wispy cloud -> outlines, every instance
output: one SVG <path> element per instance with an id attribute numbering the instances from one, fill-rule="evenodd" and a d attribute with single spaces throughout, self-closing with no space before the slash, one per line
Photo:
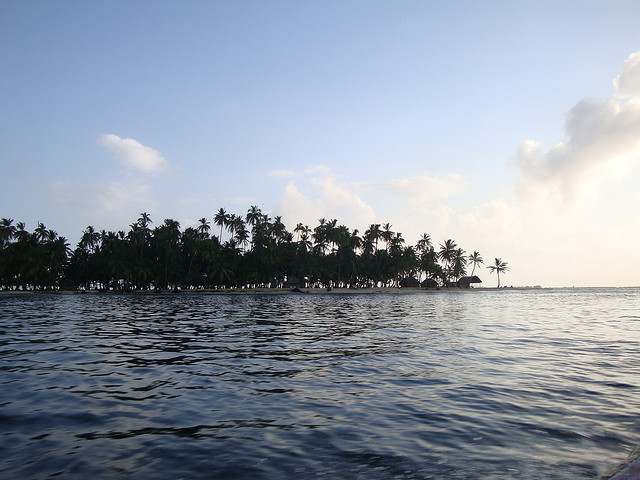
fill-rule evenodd
<path id="1" fill-rule="evenodd" d="M 466 182 L 459 174 L 451 173 L 444 177 L 424 175 L 420 175 L 403 179 L 390 179 L 389 181 L 373 183 L 363 182 L 360 185 L 364 190 L 391 194 L 398 198 L 402 198 L 412 202 L 424 203 L 442 199 L 448 197 L 465 192 Z"/>
<path id="2" fill-rule="evenodd" d="M 158 151 L 146 146 L 131 138 L 122 138 L 114 134 L 104 134 L 99 138 L 99 143 L 112 151 L 117 159 L 126 166 L 145 173 L 156 174 L 166 171 L 169 167 L 169 162 Z"/>
<path id="3" fill-rule="evenodd" d="M 135 212 L 152 209 L 155 204 L 151 194 L 151 187 L 144 184 L 128 184 L 117 182 L 111 182 L 98 192 L 96 199 L 99 206 L 108 212 L 118 212 L 126 210 L 131 210 Z"/>
<path id="4" fill-rule="evenodd" d="M 57 182 L 46 187 L 46 191 L 50 194 L 52 201 L 61 203 L 68 207 L 80 208 L 93 211 L 96 213 L 120 211 L 132 208 L 135 213 L 140 208 L 144 209 L 152 207 L 156 203 L 152 198 L 150 186 L 142 183 L 131 183 L 111 182 L 107 184 L 80 184 L 68 182 Z"/>
<path id="5" fill-rule="evenodd" d="M 579 102 L 566 114 L 565 125 L 567 140 L 545 150 L 540 142 L 530 140 L 523 142 L 515 158 L 520 177 L 519 192 L 525 199 L 554 198 L 565 204 L 569 204 L 589 194 L 597 192 L 603 180 L 622 175 L 640 156 L 640 52 L 635 52 L 623 63 L 620 74 L 613 81 L 617 95 L 604 100 L 585 99 Z"/>

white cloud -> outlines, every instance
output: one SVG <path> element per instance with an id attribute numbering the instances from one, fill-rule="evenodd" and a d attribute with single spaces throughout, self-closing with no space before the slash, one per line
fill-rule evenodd
<path id="1" fill-rule="evenodd" d="M 614 80 L 619 95 L 625 99 L 611 97 L 605 100 L 585 99 L 579 102 L 567 113 L 565 121 L 566 140 L 545 151 L 539 142 L 529 140 L 523 143 L 516 155 L 516 164 L 520 175 L 519 192 L 525 200 L 551 198 L 566 204 L 597 194 L 603 181 L 622 177 L 640 157 L 640 52 L 635 52 L 624 62 L 620 75 Z"/>
<path id="2" fill-rule="evenodd" d="M 310 225 L 315 225 L 318 219 L 325 215 L 325 209 L 320 200 L 312 200 L 298 190 L 298 188 L 293 183 L 289 183 L 285 188 L 279 203 L 275 209 L 276 214 L 281 215 L 286 225 L 291 229 L 299 222 Z"/>
<path id="3" fill-rule="evenodd" d="M 165 171 L 169 168 L 169 163 L 158 151 L 146 146 L 131 138 L 122 138 L 114 134 L 104 134 L 99 138 L 99 143 L 113 152 L 118 160 L 126 166 L 140 171 L 145 173 L 156 174 Z"/>
<path id="4" fill-rule="evenodd" d="M 315 167 L 305 171 L 309 173 L 316 172 L 324 175 L 309 178 L 303 178 L 298 182 L 303 185 L 302 191 L 292 181 L 286 186 L 280 201 L 275 210 L 275 214 L 281 215 L 288 226 L 292 226 L 300 222 L 311 225 L 317 224 L 317 220 L 322 217 L 329 218 L 336 218 L 340 224 L 344 224 L 352 228 L 362 228 L 375 220 L 375 214 L 373 208 L 352 191 L 348 185 L 338 184 L 330 173 L 327 167 Z"/>
<path id="5" fill-rule="evenodd" d="M 640 97 L 640 52 L 633 52 L 622 65 L 620 74 L 614 79 L 613 83 L 616 89 L 618 96 L 626 98 Z"/>
<path id="6" fill-rule="evenodd" d="M 100 191 L 97 192 L 96 199 L 100 208 L 107 212 L 120 212 L 130 210 L 137 211 L 142 211 L 150 209 L 157 203 L 152 199 L 150 186 L 143 184 L 128 184 L 117 182 L 111 182 Z"/>
<path id="7" fill-rule="evenodd" d="M 361 183 L 362 188 L 366 190 L 382 193 L 390 193 L 399 198 L 403 198 L 407 200 L 411 203 L 415 202 L 423 204 L 458 194 L 463 193 L 467 183 L 460 175 L 450 172 L 447 176 L 443 177 L 425 175 L 417 176 L 405 179 L 392 179 L 386 182 L 371 183 L 365 182 Z"/>
<path id="8" fill-rule="evenodd" d="M 315 165 L 304 170 L 305 175 L 306 174 L 317 174 L 324 175 L 326 176 L 331 175 L 331 170 L 328 166 L 321 164 L 318 165 Z"/>
<path id="9" fill-rule="evenodd" d="M 373 209 L 362 200 L 359 196 L 354 193 L 350 192 L 346 186 L 336 184 L 334 178 L 330 177 L 314 178 L 313 183 L 322 187 L 322 200 L 333 207 L 339 212 L 343 212 L 350 217 L 353 216 L 360 220 L 371 220 L 375 217 Z"/>

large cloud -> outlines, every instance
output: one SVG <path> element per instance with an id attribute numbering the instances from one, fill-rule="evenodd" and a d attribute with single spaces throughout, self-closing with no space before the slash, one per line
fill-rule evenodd
<path id="1" fill-rule="evenodd" d="M 515 157 L 520 176 L 519 192 L 528 200 L 534 197 L 552 197 L 566 204 L 581 198 L 586 194 L 596 192 L 602 181 L 624 171 L 640 157 L 640 51 L 629 56 L 622 66 L 621 71 L 614 81 L 617 95 L 604 100 L 585 99 L 579 102 L 567 113 L 565 121 L 566 140 L 547 150 L 538 142 L 530 140 L 523 143 Z"/>
<path id="2" fill-rule="evenodd" d="M 112 151 L 120 162 L 129 167 L 146 173 L 155 174 L 165 171 L 169 168 L 169 163 L 158 151 L 146 146 L 131 138 L 122 138 L 114 134 L 105 134 L 100 137 L 99 143 Z"/>

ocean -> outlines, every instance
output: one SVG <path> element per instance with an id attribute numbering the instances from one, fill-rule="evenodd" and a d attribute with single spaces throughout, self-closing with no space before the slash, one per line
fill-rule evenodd
<path id="1" fill-rule="evenodd" d="M 568 289 L 518 289 L 304 295 L 142 294 L 42 294 L 0 295 L 0 479 L 213 479 L 217 478 L 258 479 L 338 478 L 345 479 L 592 479 L 623 459 L 640 441 L 640 288 L 576 288 Z"/>

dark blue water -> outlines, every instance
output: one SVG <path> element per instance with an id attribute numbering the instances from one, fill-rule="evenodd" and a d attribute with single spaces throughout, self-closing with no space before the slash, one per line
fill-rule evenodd
<path id="1" fill-rule="evenodd" d="M 0 296 L 0 479 L 51 478 L 79 479 L 322 478 L 369 479 L 383 478 L 490 479 L 592 478 L 623 458 L 640 440 L 640 289 L 574 289 L 562 290 L 447 292 L 400 294 L 293 295 L 36 295 Z"/>

